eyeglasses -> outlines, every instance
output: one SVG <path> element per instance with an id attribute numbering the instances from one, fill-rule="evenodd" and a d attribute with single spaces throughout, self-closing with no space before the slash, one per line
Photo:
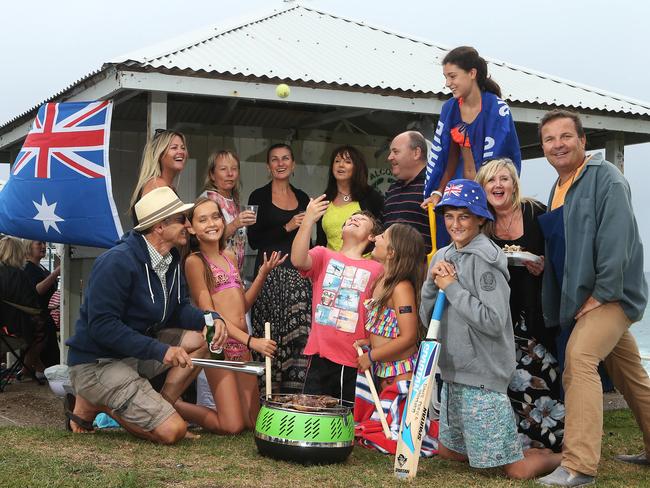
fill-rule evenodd
<path id="1" fill-rule="evenodd" d="M 165 222 L 169 224 L 177 223 L 178 224 L 185 224 L 187 217 L 185 214 L 177 214 L 179 215 L 172 216 L 165 219 Z"/>

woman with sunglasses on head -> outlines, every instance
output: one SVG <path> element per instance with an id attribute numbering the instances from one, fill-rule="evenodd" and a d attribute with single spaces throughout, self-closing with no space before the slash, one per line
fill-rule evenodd
<path id="1" fill-rule="evenodd" d="M 340 251 L 342 244 L 342 228 L 347 219 L 353 214 L 360 211 L 367 210 L 373 214 L 375 218 L 380 219 L 383 211 L 384 199 L 382 195 L 368 184 L 368 169 L 362 153 L 352 146 L 341 146 L 334 149 L 330 161 L 328 183 L 325 192 L 326 198 L 330 203 L 325 213 L 317 224 L 317 245 L 324 246 L 335 251 Z"/>
<path id="2" fill-rule="evenodd" d="M 561 372 L 557 359 L 556 340 L 557 328 L 546 328 L 542 311 L 542 274 L 544 266 L 545 241 L 537 218 L 547 210 L 543 204 L 533 199 L 520 196 L 520 184 L 515 165 L 508 158 L 500 158 L 488 162 L 479 169 L 476 180 L 485 190 L 489 209 L 494 216 L 494 221 L 485 223 L 481 231 L 500 247 L 506 250 L 509 257 L 510 291 L 509 303 L 514 331 L 516 358 L 516 369 L 507 391 L 514 411 L 518 418 L 518 431 L 524 447 L 547 447 L 559 453 L 563 442 L 565 408 L 561 396 Z M 525 256 L 526 260 L 516 261 L 519 255 Z"/>
<path id="3" fill-rule="evenodd" d="M 130 208 L 135 226 L 138 222 L 133 211 L 135 203 L 145 194 L 158 187 L 168 186 L 175 190 L 175 181 L 187 162 L 188 155 L 185 136 L 179 132 L 168 130 L 157 130 L 152 139 L 147 142 L 143 152 L 138 181 L 131 197 Z"/>
<path id="4" fill-rule="evenodd" d="M 240 275 L 243 271 L 246 240 L 246 227 L 255 223 L 256 217 L 255 212 L 248 210 L 240 211 L 240 159 L 233 151 L 222 150 L 213 153 L 209 156 L 207 172 L 204 183 L 204 191 L 200 196 L 209 198 L 217 202 L 222 212 L 226 226 L 224 231 L 228 246 L 235 254 Z"/>
<path id="5" fill-rule="evenodd" d="M 521 156 L 519 143 L 514 123 L 508 106 L 501 98 L 501 88 L 488 74 L 487 63 L 473 47 L 461 46 L 449 51 L 442 61 L 445 86 L 450 89 L 452 96 L 443 106 L 431 150 L 431 161 L 436 161 L 428 180 L 423 208 L 429 203 L 436 205 L 442 197 L 442 193 L 449 181 L 455 178 L 473 179 L 481 166 L 487 160 L 506 156 L 514 163 L 518 174 L 521 168 Z"/>
<path id="6" fill-rule="evenodd" d="M 276 361 L 273 366 L 273 392 L 302 392 L 308 359 L 303 355 L 310 329 L 312 288 L 310 281 L 302 277 L 291 263 L 290 256 L 282 264 L 271 271 L 252 309 L 253 336 L 264 336 L 264 322 L 270 322 L 272 339 L 277 343 Z M 255 275 L 263 262 L 263 255 L 269 256 L 275 251 L 284 256 L 290 255 L 291 246 L 305 215 L 305 211 L 310 200 L 307 194 L 291 185 L 290 180 L 296 164 L 291 146 L 284 144 L 274 144 L 267 151 L 267 165 L 271 179 L 268 184 L 253 191 L 248 200 L 249 205 L 258 205 L 257 222 L 248 228 L 249 246 L 258 251 L 255 267 Z"/>

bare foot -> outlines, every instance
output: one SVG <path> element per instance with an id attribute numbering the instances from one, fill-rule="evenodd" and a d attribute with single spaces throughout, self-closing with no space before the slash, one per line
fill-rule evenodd
<path id="1" fill-rule="evenodd" d="M 201 438 L 201 435 L 197 434 L 194 433 L 188 430 L 187 430 L 185 435 L 184 438 L 184 439 L 191 440 L 196 440 Z"/>
<path id="2" fill-rule="evenodd" d="M 554 453 L 551 449 L 545 448 L 532 448 L 525 450 L 523 453 L 525 457 L 537 455 L 550 455 Z"/>
<path id="3" fill-rule="evenodd" d="M 95 417 L 101 411 L 96 406 L 86 400 L 77 394 L 73 401 L 68 400 L 68 404 L 73 410 L 73 415 L 69 420 L 70 428 L 73 433 L 93 433 L 92 423 Z"/>

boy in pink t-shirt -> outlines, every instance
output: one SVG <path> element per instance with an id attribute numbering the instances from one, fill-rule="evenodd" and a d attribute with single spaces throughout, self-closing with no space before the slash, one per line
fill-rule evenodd
<path id="1" fill-rule="evenodd" d="M 343 246 L 338 253 L 322 246 L 309 249 L 313 225 L 323 216 L 329 204 L 325 199 L 325 194 L 309 202 L 302 224 L 292 244 L 291 257 L 292 264 L 313 283 L 312 313 L 312 327 L 304 353 L 311 356 L 310 363 L 305 382 L 304 393 L 330 395 L 353 403 L 358 362 L 358 355 L 353 345 L 356 340 L 366 338 L 367 334 L 364 325 L 365 314 L 364 301 L 372 296 L 373 285 L 383 269 L 381 264 L 363 257 L 374 240 L 374 236 L 382 232 L 377 220 L 369 212 L 357 212 L 347 219 L 342 229 Z"/>

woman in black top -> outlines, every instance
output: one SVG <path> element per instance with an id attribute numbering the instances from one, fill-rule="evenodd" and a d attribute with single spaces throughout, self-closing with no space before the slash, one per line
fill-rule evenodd
<path id="1" fill-rule="evenodd" d="M 44 347 L 44 322 L 38 312 L 40 308 L 39 301 L 33 286 L 23 268 L 25 260 L 25 250 L 23 244 L 19 239 L 9 236 L 0 237 L 0 328 L 5 333 L 22 338 L 30 346 L 23 362 L 42 378 L 44 367 L 39 357 Z"/>
<path id="2" fill-rule="evenodd" d="M 50 299 L 58 287 L 58 280 L 60 272 L 60 266 L 57 265 L 51 273 L 39 263 L 45 257 L 46 245 L 44 241 L 31 241 L 27 240 L 25 244 L 27 260 L 24 269 L 38 296 L 40 307 L 45 323 L 45 345 L 40 357 L 45 367 L 60 363 L 59 349 L 55 323 L 49 312 L 49 303 Z"/>
<path id="3" fill-rule="evenodd" d="M 253 336 L 261 337 L 264 333 L 264 322 L 270 322 L 272 339 L 277 342 L 276 360 L 273 367 L 273 391 L 288 392 L 302 392 L 308 360 L 302 353 L 306 344 L 311 324 L 311 300 L 312 292 L 309 280 L 301 277 L 288 258 L 269 274 L 252 309 Z M 290 255 L 292 242 L 304 217 L 304 212 L 309 201 L 308 195 L 290 184 L 290 179 L 296 164 L 291 147 L 285 144 L 277 144 L 270 147 L 267 153 L 267 163 L 271 178 L 270 183 L 253 191 L 248 200 L 249 205 L 258 205 L 257 220 L 248 230 L 249 246 L 258 251 L 255 267 L 255 275 L 263 259 L 264 253 L 269 257 L 274 250 Z"/>
<path id="4" fill-rule="evenodd" d="M 326 246 L 332 250 L 339 251 L 342 244 L 341 236 L 343 223 L 354 213 L 361 210 L 369 210 L 377 219 L 381 219 L 384 205 L 384 199 L 382 195 L 368 184 L 368 169 L 362 153 L 352 146 L 340 146 L 333 150 L 330 160 L 328 183 L 325 192 L 326 198 L 330 203 L 327 210 L 323 216 L 317 223 L 317 245 Z"/>
<path id="5" fill-rule="evenodd" d="M 543 319 L 541 301 L 541 288 L 544 257 L 544 239 L 537 218 L 541 214 L 545 212 L 545 206 L 538 201 L 520 197 L 519 181 L 514 164 L 507 158 L 491 160 L 480 168 L 475 180 L 485 189 L 490 208 L 495 218 L 494 222 L 484 225 L 483 230 L 498 246 L 520 246 L 522 250 L 540 257 L 539 261 L 525 261 L 523 266 L 509 263 L 510 281 L 510 306 L 515 339 L 516 369 L 508 389 L 508 395 L 518 419 L 518 430 L 523 437 L 524 449 L 532 447 L 547 447 L 559 453 L 563 441 L 564 419 L 565 411 L 560 392 L 561 376 L 557 359 L 555 341 L 556 329 L 546 329 Z"/>

